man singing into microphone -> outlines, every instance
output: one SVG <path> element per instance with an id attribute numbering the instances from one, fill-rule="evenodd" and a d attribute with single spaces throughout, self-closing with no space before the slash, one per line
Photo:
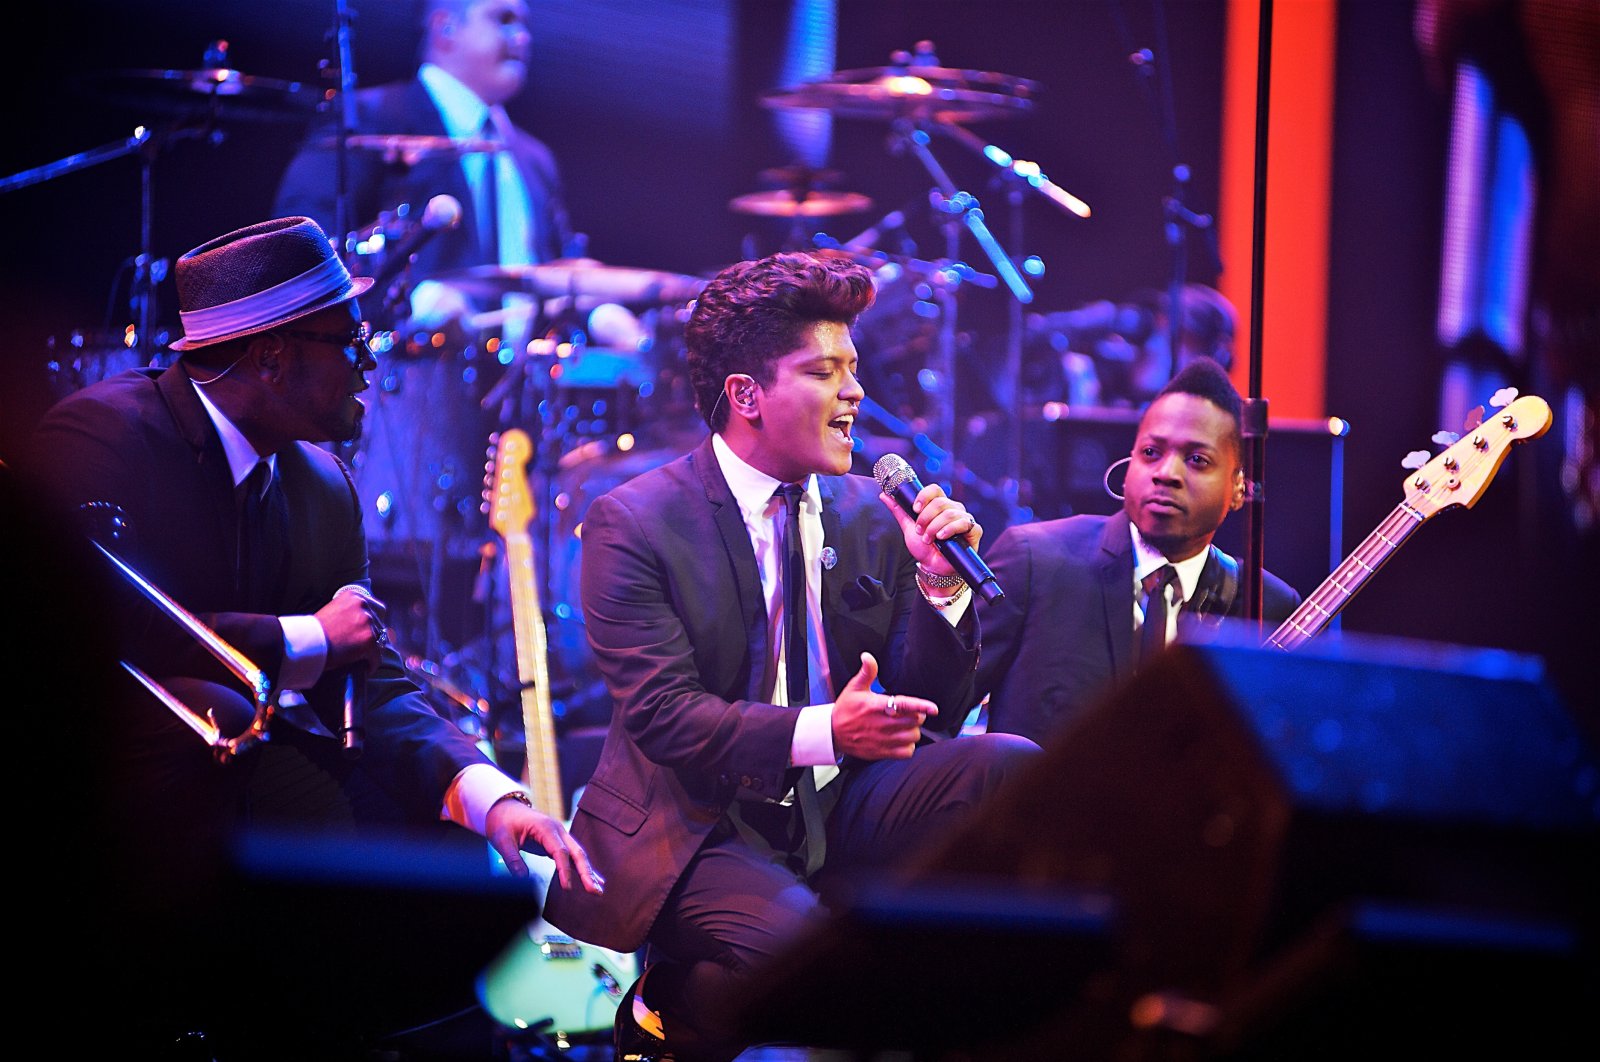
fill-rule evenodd
<path id="1" fill-rule="evenodd" d="M 184 336 L 172 344 L 182 357 L 168 369 L 132 369 L 68 396 L 44 415 L 22 469 L 69 514 L 114 516 L 88 529 L 143 576 L 249 658 L 281 692 L 282 713 L 270 723 L 269 741 L 223 765 L 178 715 L 130 680 L 123 704 L 82 706 L 90 725 L 113 734 L 115 775 L 92 781 L 117 787 L 114 820 L 92 836 L 111 847 L 110 867 L 124 876 L 131 921 L 209 919 L 212 879 L 239 821 L 285 820 L 297 827 L 350 829 L 373 823 L 449 830 L 446 819 L 485 836 L 514 872 L 526 876 L 522 848 L 554 857 L 561 888 L 600 891 L 601 879 L 559 821 L 533 808 L 527 794 L 480 753 L 473 740 L 431 708 L 388 640 L 384 604 L 371 595 L 362 518 L 346 466 L 316 443 L 354 439 L 361 431 L 371 358 L 357 301 L 372 281 L 350 276 L 320 226 L 303 216 L 262 222 L 213 239 L 177 259 L 175 276 Z M 224 735 L 238 734 L 254 711 L 234 680 L 185 632 L 124 586 L 105 603 L 116 608 L 121 655 L 177 692 L 194 712 L 213 710 Z M 165 985 L 153 957 L 141 961 L 137 987 L 155 1001 L 141 1014 L 154 1045 L 208 1021 L 208 968 L 164 938 L 156 946 L 179 982 Z M 345 677 L 362 676 L 361 756 L 343 747 Z"/>
<path id="2" fill-rule="evenodd" d="M 971 695 L 980 638 L 971 593 L 935 544 L 956 536 L 975 546 L 982 532 L 970 514 L 934 484 L 919 491 L 912 517 L 865 476 L 851 475 L 854 426 L 863 392 L 850 327 L 874 296 L 870 274 L 857 264 L 820 255 L 786 253 L 725 268 L 701 293 L 687 327 L 688 369 L 710 437 L 688 455 L 619 486 L 589 505 L 584 526 L 581 598 L 589 641 L 615 706 L 599 764 L 575 812 L 572 832 L 609 873 L 605 895 L 552 895 L 545 915 L 572 936 L 625 952 L 649 944 L 645 974 L 624 999 L 616 1023 L 617 1058 L 731 1059 L 742 1049 L 728 992 L 781 952 L 845 884 L 902 859 L 925 839 L 946 832 L 1038 749 L 1012 734 L 956 739 Z"/>

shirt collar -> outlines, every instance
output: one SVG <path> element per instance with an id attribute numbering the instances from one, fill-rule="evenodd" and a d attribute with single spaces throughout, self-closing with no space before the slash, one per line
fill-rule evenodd
<path id="1" fill-rule="evenodd" d="M 764 516 L 773 493 L 783 482 L 753 467 L 736 454 L 718 432 L 712 436 L 712 447 L 722 474 L 747 520 L 752 516 Z M 807 475 L 804 487 L 803 511 L 820 513 L 821 505 L 816 475 Z"/>
<path id="2" fill-rule="evenodd" d="M 1145 576 L 1166 564 L 1172 564 L 1177 572 L 1182 601 L 1187 601 L 1193 596 L 1209 556 L 1209 547 L 1184 561 L 1171 561 L 1144 540 L 1137 527 L 1130 522 L 1130 530 L 1134 553 L 1134 571 L 1135 585 L 1141 584 Z"/>
<path id="3" fill-rule="evenodd" d="M 492 115 L 497 128 L 504 129 L 507 123 L 504 107 L 498 105 L 490 107 L 459 79 L 434 64 L 424 63 L 419 68 L 418 77 L 439 110 L 449 136 L 456 139 L 474 138 L 481 135 L 485 118 Z"/>
<path id="4" fill-rule="evenodd" d="M 233 485 L 237 487 L 244 482 L 259 461 L 263 460 L 240 431 L 212 402 L 205 393 L 204 389 L 194 384 L 191 379 L 191 384 L 220 436 L 229 465 Z M 271 474 L 275 474 L 275 454 L 265 457 L 268 463 Z"/>

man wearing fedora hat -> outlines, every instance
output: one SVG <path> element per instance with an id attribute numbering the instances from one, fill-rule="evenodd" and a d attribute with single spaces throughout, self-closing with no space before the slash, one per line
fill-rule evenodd
<path id="1" fill-rule="evenodd" d="M 107 719 L 118 739 L 118 814 L 109 831 L 137 885 L 157 897 L 208 883 L 208 859 L 242 813 L 306 823 L 456 823 L 485 836 L 516 876 L 528 875 L 519 850 L 542 851 L 554 859 L 559 887 L 601 891 L 602 879 L 560 822 L 530 806 L 518 784 L 494 767 L 461 728 L 432 709 L 388 641 L 384 605 L 371 594 L 361 512 L 347 466 L 319 443 L 353 440 L 361 431 L 366 372 L 374 367 L 357 300 L 373 283 L 350 275 L 322 229 L 308 217 L 287 217 L 255 224 L 209 241 L 177 259 L 176 280 L 184 337 L 172 345 L 182 355 L 171 367 L 128 370 L 68 396 L 41 418 L 22 467 L 51 499 L 75 515 L 112 514 L 91 531 L 127 563 L 240 651 L 269 677 L 282 702 L 265 744 L 221 765 L 174 712 L 134 685 Z M 130 591 L 113 599 L 122 658 L 198 698 L 193 708 L 213 711 L 224 733 L 236 732 L 254 713 L 238 684 L 188 635 Z M 336 739 L 352 722 L 344 709 L 345 691 L 365 685 L 357 741 Z M 299 749 L 302 758 L 285 759 L 283 747 Z"/>

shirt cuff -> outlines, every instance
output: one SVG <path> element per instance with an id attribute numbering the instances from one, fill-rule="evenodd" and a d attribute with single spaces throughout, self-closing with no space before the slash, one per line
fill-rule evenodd
<path id="1" fill-rule="evenodd" d="M 969 592 L 961 595 L 960 599 L 951 605 L 938 611 L 949 623 L 953 627 L 958 625 L 970 606 L 974 595 Z"/>
<path id="2" fill-rule="evenodd" d="M 831 720 L 834 704 L 802 706 L 799 713 L 791 744 L 790 763 L 794 766 L 835 765 L 837 761 L 832 742 L 832 729 Z"/>
<path id="3" fill-rule="evenodd" d="M 468 765 L 453 779 L 446 792 L 440 818 L 453 822 L 481 836 L 485 835 L 485 819 L 491 806 L 509 794 L 523 788 L 498 768 L 488 764 L 480 763 Z"/>
<path id="4" fill-rule="evenodd" d="M 292 615 L 278 617 L 285 641 L 285 656 L 279 672 L 278 685 L 281 689 L 305 690 L 313 686 L 320 679 L 325 666 L 327 651 L 326 635 L 319 621 L 312 615 Z"/>

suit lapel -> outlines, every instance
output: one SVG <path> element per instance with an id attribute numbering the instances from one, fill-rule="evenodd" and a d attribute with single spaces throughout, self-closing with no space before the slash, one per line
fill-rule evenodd
<path id="1" fill-rule="evenodd" d="M 741 511 L 722 474 L 709 437 L 687 456 L 692 469 L 699 480 L 717 533 L 722 542 L 725 562 L 734 579 L 739 610 L 745 621 L 747 658 L 753 664 L 768 660 L 766 648 L 769 643 L 767 616 L 754 550 Z M 751 683 L 745 694 L 748 699 L 762 699 L 774 682 L 764 665 L 750 667 Z M 714 572 L 708 572 L 708 588 L 720 582 Z"/>
<path id="2" fill-rule="evenodd" d="M 197 514 L 198 519 L 210 521 L 217 555 L 227 559 L 230 572 L 238 533 L 237 518 L 232 477 L 220 437 L 181 363 L 174 363 L 157 377 L 157 385 L 181 437 L 193 450 L 203 497 L 204 515 Z"/>
<path id="3" fill-rule="evenodd" d="M 1132 591 L 1133 565 L 1131 535 L 1126 514 L 1118 513 L 1107 520 L 1102 530 L 1100 541 L 1099 571 L 1102 608 L 1112 657 L 1113 681 L 1119 681 L 1133 671 L 1133 630 Z"/>
<path id="4" fill-rule="evenodd" d="M 841 658 L 831 628 L 831 618 L 842 613 L 843 607 L 840 597 L 842 583 L 850 569 L 845 564 L 835 564 L 832 568 L 822 565 L 820 591 L 822 625 L 825 642 L 824 648 L 829 664 L 830 683 L 836 694 L 842 683 L 842 677 L 854 674 L 855 667 L 848 667 Z M 818 482 L 822 506 L 823 548 L 836 550 L 843 540 L 842 521 L 835 500 L 833 480 L 819 475 Z"/>

